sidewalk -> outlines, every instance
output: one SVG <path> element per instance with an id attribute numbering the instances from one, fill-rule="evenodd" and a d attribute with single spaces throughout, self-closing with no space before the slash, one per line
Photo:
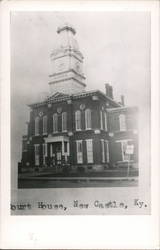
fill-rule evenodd
<path id="1" fill-rule="evenodd" d="M 65 173 L 61 172 L 57 173 L 53 170 L 49 172 L 50 171 L 44 172 L 37 172 L 23 173 L 19 174 L 18 178 L 21 179 L 37 178 L 37 179 L 41 177 L 41 179 L 43 178 L 47 179 L 47 178 L 49 179 L 54 178 L 52 179 L 58 178 L 62 178 L 67 179 L 67 178 L 71 179 L 72 178 L 94 178 L 119 178 L 134 177 L 138 177 L 138 170 L 136 169 L 131 169 L 129 172 L 129 176 L 127 170 L 128 169 L 110 169 L 99 172 L 94 172 L 76 173 Z"/>

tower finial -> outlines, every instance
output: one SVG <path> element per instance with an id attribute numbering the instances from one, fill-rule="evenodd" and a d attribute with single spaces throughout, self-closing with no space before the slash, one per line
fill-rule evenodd
<path id="1" fill-rule="evenodd" d="M 58 27 L 57 32 L 58 34 L 63 31 L 65 30 L 70 31 L 75 35 L 76 33 L 76 31 L 73 27 L 73 26 L 67 23 L 63 24 L 62 26 Z"/>

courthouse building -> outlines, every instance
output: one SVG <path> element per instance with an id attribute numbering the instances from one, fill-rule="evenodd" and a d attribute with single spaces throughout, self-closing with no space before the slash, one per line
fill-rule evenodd
<path id="1" fill-rule="evenodd" d="M 57 29 L 59 44 L 51 53 L 52 73 L 50 76 L 50 93 L 45 99 L 35 103 L 29 104 L 30 110 L 30 119 L 28 123 L 28 134 L 23 136 L 22 149 L 22 155 L 21 166 L 27 168 L 34 167 L 38 168 L 47 167 L 54 169 L 57 171 L 68 166 L 73 170 L 81 169 L 93 171 L 101 171 L 111 167 L 125 166 L 129 156 L 132 166 L 137 167 L 138 157 L 138 134 L 137 113 L 138 111 L 136 107 L 126 107 L 124 104 L 124 98 L 122 97 L 120 102 L 115 101 L 113 95 L 113 90 L 110 84 L 104 84 L 105 93 L 97 90 L 86 91 L 85 77 L 83 71 L 83 56 L 79 49 L 78 44 L 75 38 L 76 30 L 70 25 L 67 24 Z M 126 152 L 127 145 L 132 145 L 133 151 L 130 157 Z"/>

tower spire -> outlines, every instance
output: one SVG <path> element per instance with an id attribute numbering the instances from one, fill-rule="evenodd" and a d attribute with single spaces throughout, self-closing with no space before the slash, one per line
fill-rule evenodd
<path id="1" fill-rule="evenodd" d="M 52 52 L 51 56 L 52 66 L 52 74 L 50 75 L 51 79 L 49 83 L 51 88 L 52 93 L 55 92 L 64 92 L 70 94 L 78 92 L 84 91 L 85 86 L 86 86 L 84 82 L 85 80 L 82 67 L 83 65 L 83 56 L 79 49 L 78 43 L 77 42 L 75 38 L 76 31 L 73 27 L 73 26 L 67 23 L 65 23 L 65 24 L 59 27 L 58 27 L 57 31 L 58 35 L 57 39 L 58 41 L 58 46 L 56 46 Z"/>

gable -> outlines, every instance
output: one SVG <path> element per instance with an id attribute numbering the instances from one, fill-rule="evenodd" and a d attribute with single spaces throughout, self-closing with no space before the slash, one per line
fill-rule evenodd
<path id="1" fill-rule="evenodd" d="M 65 98 L 70 96 L 68 94 L 60 93 L 62 92 L 57 92 L 53 94 L 47 98 L 47 101 L 49 101 L 60 98 Z"/>

